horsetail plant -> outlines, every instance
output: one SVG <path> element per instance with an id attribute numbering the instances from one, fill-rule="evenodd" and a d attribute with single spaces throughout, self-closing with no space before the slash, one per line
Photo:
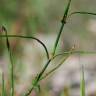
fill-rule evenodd
<path id="1" fill-rule="evenodd" d="M 75 48 L 72 48 L 68 51 L 63 52 L 65 53 L 56 54 L 56 50 L 60 39 L 61 33 L 62 35 L 63 29 L 64 27 L 67 22 L 67 19 L 71 17 L 69 16 L 71 16 L 75 14 L 96 15 L 96 13 L 86 12 L 82 12 L 76 11 L 78 12 L 73 12 L 69 14 L 70 5 L 72 0 L 69 0 L 67 5 L 65 9 L 63 17 L 61 21 L 61 26 L 58 34 L 57 35 L 56 41 L 55 41 L 52 54 L 52 57 L 49 57 L 49 55 L 50 55 L 46 46 L 42 41 L 36 38 L 31 36 L 27 36 L 13 35 L 8 35 L 6 28 L 3 25 L 2 27 L 2 31 L 6 32 L 5 33 L 5 35 L 0 35 L 0 37 L 2 37 L 6 38 L 6 43 L 8 51 L 10 58 L 10 62 L 11 62 L 10 66 L 11 80 L 10 79 L 11 83 L 11 87 L 10 92 L 11 90 L 11 95 L 9 96 L 13 96 L 15 95 L 14 92 L 14 72 L 13 59 L 11 50 L 10 45 L 8 38 L 18 38 L 27 39 L 31 39 L 35 40 L 42 45 L 46 53 L 47 59 L 47 61 L 45 65 L 40 72 L 36 77 L 33 82 L 31 86 L 27 91 L 27 92 L 24 93 L 20 96 L 29 96 L 33 90 L 37 87 L 40 91 L 40 84 L 39 86 L 40 81 L 48 76 L 53 72 L 59 68 L 67 59 L 71 54 L 78 54 L 76 53 L 83 54 L 96 54 L 96 52 L 82 51 L 76 51 Z M 55 58 L 59 56 L 61 55 L 63 56 L 60 61 L 59 64 L 49 71 L 50 72 L 45 73 L 45 72 L 51 61 L 55 59 Z M 81 70 L 81 74 L 82 72 L 81 77 L 82 77 L 81 84 L 81 96 L 85 96 L 85 86 L 84 73 L 84 69 L 82 64 Z M 2 96 L 6 96 L 4 92 L 5 92 L 4 77 L 2 74 Z"/>
<path id="2" fill-rule="evenodd" d="M 54 56 L 56 51 L 57 46 L 61 35 L 65 24 L 66 24 L 67 17 L 70 6 L 71 2 L 71 0 L 69 0 L 68 4 L 64 12 L 64 13 L 63 17 L 61 21 L 62 25 L 61 26 L 58 34 L 56 39 L 53 51 L 52 55 Z"/>

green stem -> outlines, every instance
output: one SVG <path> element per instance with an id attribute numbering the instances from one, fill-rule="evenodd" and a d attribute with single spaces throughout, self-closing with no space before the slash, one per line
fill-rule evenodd
<path id="1" fill-rule="evenodd" d="M 54 56 L 56 51 L 56 50 L 60 37 L 65 24 L 66 23 L 62 23 L 62 26 L 61 27 L 58 35 L 55 43 L 52 55 Z"/>
<path id="2" fill-rule="evenodd" d="M 57 48 L 58 43 L 60 39 L 60 37 L 62 33 L 64 26 L 66 23 L 66 21 L 69 9 L 71 2 L 71 0 L 69 0 L 68 4 L 64 12 L 64 13 L 63 17 L 61 21 L 62 25 L 61 24 L 60 30 L 57 36 L 54 47 L 52 55 L 54 56 Z"/>
<path id="3" fill-rule="evenodd" d="M 11 38 L 15 37 L 16 38 L 22 38 L 33 39 L 40 43 L 44 48 L 47 56 L 47 59 L 49 59 L 49 53 L 47 49 L 47 48 L 43 42 L 38 39 L 34 37 L 29 36 L 25 36 L 15 35 L 7 35 L 7 37 Z M 0 37 L 6 37 L 6 35 L 0 35 Z"/>
<path id="4" fill-rule="evenodd" d="M 59 64 L 54 68 L 50 70 L 52 71 L 50 71 L 43 76 L 40 80 L 44 79 L 45 78 L 50 74 L 60 67 L 67 59 L 72 53 L 72 51 L 69 51 L 66 57 L 63 57 Z M 66 54 L 67 53 L 62 53 L 64 54 L 59 54 L 54 56 L 51 61 L 57 57 L 58 56 Z"/>
<path id="5" fill-rule="evenodd" d="M 63 55 L 67 55 L 65 58 L 64 60 L 63 58 L 63 63 L 64 61 L 65 60 L 71 55 L 69 54 L 96 54 L 96 51 L 75 51 L 69 52 L 71 51 L 66 51 L 60 54 L 58 54 L 54 56 L 53 57 L 51 60 L 51 61 L 57 57 Z M 60 67 L 62 64 L 62 63 L 59 63 L 56 67 L 52 69 L 47 73 L 39 80 L 41 80 L 47 77 L 48 75 L 49 77 L 49 73 L 50 74 Z"/>
<path id="6" fill-rule="evenodd" d="M 11 96 L 14 96 L 14 66 L 12 56 L 11 50 L 8 38 L 7 34 L 7 30 L 5 29 L 4 28 L 6 39 L 6 43 L 9 54 L 10 60 L 11 64 L 10 62 L 11 66 L 10 64 L 10 69 L 11 73 L 10 71 L 11 77 L 11 81 L 10 79 L 11 83 L 11 87 L 10 92 L 11 90 Z"/>
<path id="7" fill-rule="evenodd" d="M 49 64 L 51 61 L 51 59 L 49 59 L 44 67 L 37 77 L 34 83 L 33 82 L 33 86 L 28 90 L 29 91 L 22 96 L 29 96 L 33 90 L 36 85 L 37 85 L 41 78 L 43 74 L 47 68 Z"/>
<path id="8" fill-rule="evenodd" d="M 84 51 L 80 50 L 78 51 L 72 51 L 71 53 L 74 54 L 96 54 L 96 51 Z M 62 53 L 60 53 L 58 54 L 53 57 L 53 58 L 57 57 L 61 55 L 65 55 L 69 54 L 70 52 L 71 51 L 66 51 Z"/>
<path id="9" fill-rule="evenodd" d="M 77 12 L 73 12 L 69 14 L 67 18 L 68 18 L 73 15 L 77 14 L 86 15 L 96 15 L 96 13 L 89 12 L 79 11 L 75 11 Z"/>
<path id="10" fill-rule="evenodd" d="M 25 95 L 22 96 L 26 96 L 30 95 L 34 88 L 38 83 L 40 81 L 45 78 L 50 74 L 60 67 L 63 63 L 70 55 L 71 54 L 96 54 L 96 52 L 94 53 L 95 52 L 85 51 L 71 51 L 73 50 L 59 54 L 56 55 L 51 58 L 46 64 L 40 73 L 37 77 L 34 83 L 33 82 L 33 86 L 29 89 L 27 93 L 25 93 Z M 64 57 L 63 58 L 57 66 L 47 73 L 42 77 L 43 74 L 51 61 L 57 57 L 61 55 L 63 55 L 66 54 L 68 56 Z"/>
<path id="11" fill-rule="evenodd" d="M 41 80 L 47 77 L 48 75 L 49 77 L 49 73 L 50 74 L 60 67 L 68 57 L 64 57 L 56 67 L 52 69 L 47 73 L 39 80 Z"/>

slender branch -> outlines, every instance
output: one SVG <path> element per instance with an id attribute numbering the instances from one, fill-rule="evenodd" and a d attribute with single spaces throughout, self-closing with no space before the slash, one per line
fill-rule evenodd
<path id="1" fill-rule="evenodd" d="M 31 36 L 26 36 L 14 35 L 7 35 L 7 37 L 11 38 L 15 37 L 16 38 L 21 38 L 34 39 L 35 40 L 43 46 L 45 50 L 47 57 L 48 60 L 49 58 L 49 53 L 47 49 L 47 48 L 43 42 L 36 38 Z M 0 37 L 6 37 L 6 35 L 0 35 Z"/>
<path id="2" fill-rule="evenodd" d="M 58 54 L 54 56 L 51 60 L 51 61 L 57 57 L 61 55 L 67 54 L 66 55 L 66 57 L 63 57 L 59 64 L 55 67 L 56 68 L 50 69 L 52 70 L 47 73 L 42 77 L 41 77 L 40 81 L 41 80 L 45 78 L 50 74 L 60 67 L 67 59 L 72 53 L 74 49 L 72 48 L 67 52 L 62 53 L 64 54 Z"/>
<path id="3" fill-rule="evenodd" d="M 64 60 L 63 61 L 63 63 L 65 59 L 66 60 L 70 55 L 71 54 L 96 54 L 96 51 L 75 51 L 69 52 L 71 51 L 66 51 L 60 54 L 55 55 L 51 60 L 51 61 L 55 59 L 56 57 L 64 55 L 67 55 L 67 58 L 66 56 Z M 52 69 L 43 76 L 40 80 L 41 80 L 47 77 L 47 75 L 48 77 L 50 73 L 51 74 L 53 72 L 63 64 L 61 63 L 59 64 L 54 68 Z M 62 61 L 61 60 L 61 62 L 62 62 Z"/>
<path id="4" fill-rule="evenodd" d="M 81 85 L 80 83 L 81 94 L 79 95 L 84 96 L 85 96 L 85 80 L 84 76 L 85 78 L 84 71 L 84 67 L 82 63 L 81 66 Z"/>
<path id="5" fill-rule="evenodd" d="M 74 54 L 96 54 L 96 51 L 86 51 L 80 50 L 78 51 L 72 51 L 71 53 Z M 66 52 L 60 53 L 58 54 L 53 57 L 53 58 L 57 57 L 61 55 L 65 55 L 70 53 L 69 51 L 64 51 Z"/>
<path id="6" fill-rule="evenodd" d="M 48 75 L 49 77 L 49 73 L 50 74 L 60 67 L 64 62 L 66 60 L 68 60 L 66 59 L 70 56 L 69 55 L 65 57 L 63 57 L 63 58 L 60 62 L 56 67 L 52 69 L 42 77 L 41 77 L 40 81 L 41 80 L 47 77 Z"/>
<path id="7" fill-rule="evenodd" d="M 86 15 L 96 15 L 96 13 L 88 12 L 80 11 L 76 11 L 78 12 L 73 12 L 69 14 L 67 18 L 68 18 L 73 15 L 77 14 Z"/>

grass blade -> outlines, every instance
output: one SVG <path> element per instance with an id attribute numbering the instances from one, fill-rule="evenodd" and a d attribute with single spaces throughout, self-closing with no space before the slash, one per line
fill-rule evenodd
<path id="1" fill-rule="evenodd" d="M 67 56 L 70 56 L 72 54 L 83 54 L 81 55 L 85 54 L 83 55 L 90 54 L 96 54 L 96 51 L 66 51 L 60 54 L 56 54 L 58 55 L 53 56 L 53 58 L 51 58 L 51 61 L 55 59 L 55 58 L 59 56 L 68 55 L 66 56 L 65 61 L 68 57 Z M 62 64 L 61 62 L 60 64 L 59 64 L 54 68 L 52 69 L 43 76 L 40 80 L 44 79 L 45 78 L 50 74 L 60 67 Z M 64 61 L 63 60 L 63 62 L 64 62 Z"/>
<path id="2" fill-rule="evenodd" d="M 2 96 L 5 96 L 6 92 L 5 94 L 5 82 L 4 77 L 4 73 L 2 71 Z"/>
<path id="3" fill-rule="evenodd" d="M 54 68 L 52 69 L 42 77 L 39 79 L 41 80 L 45 78 L 50 75 L 50 74 L 56 70 L 66 61 L 68 57 L 72 54 L 71 51 L 66 55 L 68 56 L 64 56 L 61 60 L 59 64 Z M 56 57 L 62 54 L 59 54 L 55 56 L 51 59 L 51 61 Z M 63 53 L 63 55 L 64 55 L 64 54 Z"/>
<path id="4" fill-rule="evenodd" d="M 68 54 L 66 54 L 67 55 L 63 57 L 59 64 L 55 68 L 51 69 L 52 70 L 45 74 L 43 77 L 40 78 L 41 81 L 42 79 L 46 78 L 47 76 L 59 68 L 67 59 L 69 57 L 75 49 L 75 46 L 74 46 L 68 51 Z M 51 61 L 58 56 L 62 55 L 62 54 L 58 54 L 58 55 L 53 56 L 53 58 L 51 59 Z M 66 52 L 65 53 L 66 53 Z M 64 55 L 64 54 L 63 55 Z"/>
<path id="5" fill-rule="evenodd" d="M 2 27 L 2 31 L 4 31 L 5 32 L 6 42 L 7 47 L 10 59 L 10 63 L 11 61 L 10 66 L 10 70 L 11 78 L 10 79 L 11 83 L 10 81 L 11 85 L 11 90 L 10 88 L 11 94 L 10 92 L 11 96 L 14 96 L 14 69 L 13 64 L 14 66 L 13 62 L 11 50 L 8 38 L 7 34 L 7 30 L 6 29 L 3 25 Z"/>
<path id="6" fill-rule="evenodd" d="M 87 53 L 87 55 L 92 54 L 96 54 L 96 51 L 86 51 L 80 50 L 78 51 L 72 51 L 71 54 L 80 54 L 84 55 L 82 54 L 86 55 Z M 55 58 L 61 55 L 66 55 L 70 53 L 70 51 L 65 51 L 65 52 L 57 54 L 58 55 L 53 56 L 53 58 Z"/>
<path id="7" fill-rule="evenodd" d="M 80 96 L 85 96 L 85 79 L 84 72 L 84 68 L 83 64 L 79 64 L 81 65 L 81 76 L 80 89 Z"/>

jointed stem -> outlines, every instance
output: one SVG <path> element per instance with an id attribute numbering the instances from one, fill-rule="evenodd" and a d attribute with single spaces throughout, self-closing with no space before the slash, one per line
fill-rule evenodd
<path id="1" fill-rule="evenodd" d="M 61 27 L 58 35 L 55 43 L 52 55 L 54 56 L 56 51 L 56 50 L 60 37 L 65 24 L 66 23 L 62 23 L 62 26 Z"/>
<path id="2" fill-rule="evenodd" d="M 60 39 L 61 34 L 63 30 L 64 26 L 66 23 L 68 12 L 70 7 L 71 1 L 72 0 L 69 0 L 68 4 L 64 12 L 64 13 L 63 17 L 61 21 L 62 25 L 61 26 L 58 34 L 56 39 L 53 51 L 52 55 L 54 56 L 56 51 L 57 46 Z"/>

